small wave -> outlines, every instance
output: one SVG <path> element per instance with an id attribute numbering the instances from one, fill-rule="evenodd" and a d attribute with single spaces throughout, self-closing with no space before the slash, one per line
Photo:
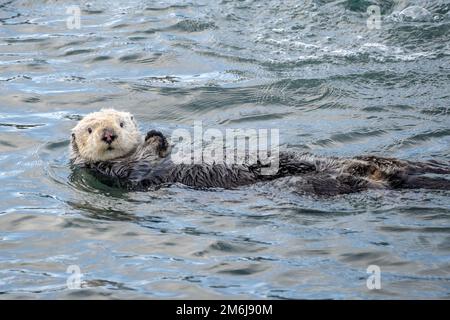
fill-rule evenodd
<path id="1" fill-rule="evenodd" d="M 119 61 L 124 62 L 132 62 L 138 60 L 141 56 L 141 54 L 127 54 L 129 55 L 125 55 L 119 58 Z"/>
<path id="2" fill-rule="evenodd" d="M 446 234 L 450 233 L 450 227 L 415 227 L 395 226 L 383 226 L 379 228 L 381 231 L 394 232 L 394 233 L 405 232 L 426 233 L 442 233 Z"/>
<path id="3" fill-rule="evenodd" d="M 220 270 L 215 271 L 220 274 L 227 274 L 239 276 L 243 276 L 250 275 L 258 273 L 265 271 L 268 267 L 266 267 L 260 264 L 251 264 L 246 266 L 238 267 L 237 268 L 235 264 L 233 266 L 229 267 L 224 267 L 220 265 L 216 267 Z"/>
<path id="4" fill-rule="evenodd" d="M 98 56 L 92 59 L 91 62 L 97 62 L 104 61 L 112 59 L 112 57 L 110 56 L 105 55 L 102 55 Z"/>
<path id="5" fill-rule="evenodd" d="M 448 136 L 450 136 L 450 129 L 438 129 L 429 132 L 425 132 L 423 133 L 417 134 L 402 141 L 402 146 L 409 146 L 419 144 L 425 141 L 432 140 L 430 139 L 440 138 Z"/>
<path id="6" fill-rule="evenodd" d="M 264 249 L 264 247 L 258 246 L 254 243 L 244 242 L 240 244 L 222 241 L 223 240 L 220 240 L 215 242 L 208 246 L 208 250 L 223 252 L 231 253 L 248 252 L 256 252 L 260 251 Z"/>
<path id="7" fill-rule="evenodd" d="M 90 53 L 94 51 L 91 49 L 77 49 L 75 50 L 69 50 L 64 53 L 64 56 L 81 55 L 80 54 Z"/>
<path id="8" fill-rule="evenodd" d="M 45 124 L 24 124 L 6 123 L 0 123 L 0 128 L 1 126 L 6 127 L 12 127 L 21 130 L 25 129 L 29 129 L 37 127 L 45 126 Z"/>
<path id="9" fill-rule="evenodd" d="M 401 11 L 396 11 L 391 14 L 388 19 L 399 22 L 431 22 L 435 20 L 439 20 L 437 16 L 433 17 L 432 13 L 426 9 L 422 7 L 418 6 L 411 6 L 406 8 Z"/>
<path id="10" fill-rule="evenodd" d="M 159 7 L 153 6 L 145 8 L 146 11 L 167 11 L 175 9 L 185 9 L 190 7 L 187 5 L 177 4 L 173 4 L 175 5 L 163 6 Z"/>
<path id="11" fill-rule="evenodd" d="M 358 130 L 346 133 L 342 133 L 334 134 L 327 139 L 318 140 L 313 144 L 320 146 L 329 146 L 337 143 L 354 142 L 363 139 L 367 139 L 365 138 L 380 136 L 386 134 L 387 132 L 383 130 L 379 130 L 361 129 L 363 130 Z"/>
<path id="12" fill-rule="evenodd" d="M 99 14 L 101 14 L 105 12 L 102 10 L 85 9 L 84 9 L 83 8 L 82 13 L 90 15 Z"/>
<path id="13" fill-rule="evenodd" d="M 216 29 L 217 27 L 214 22 L 208 22 L 197 20 L 182 20 L 173 25 L 168 27 L 162 30 L 172 31 L 193 32 L 199 32 L 210 29 Z"/>

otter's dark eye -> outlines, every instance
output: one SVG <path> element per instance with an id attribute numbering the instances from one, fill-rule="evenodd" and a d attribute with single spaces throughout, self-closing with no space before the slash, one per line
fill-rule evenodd
<path id="1" fill-rule="evenodd" d="M 88 128 L 89 135 L 90 134 L 92 133 L 92 129 L 90 128 Z"/>
<path id="2" fill-rule="evenodd" d="M 122 127 L 124 127 L 124 123 L 122 122 L 120 122 L 120 127 L 124 128 Z"/>

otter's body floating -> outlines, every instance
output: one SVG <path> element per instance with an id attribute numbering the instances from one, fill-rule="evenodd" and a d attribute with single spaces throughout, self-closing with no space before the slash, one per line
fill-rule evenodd
<path id="1" fill-rule="evenodd" d="M 319 157 L 306 153 L 280 152 L 278 171 L 271 175 L 263 175 L 260 170 L 265 167 L 261 162 L 250 164 L 174 164 L 170 158 L 171 149 L 163 135 L 156 131 L 150 131 L 143 139 L 131 114 L 107 109 L 87 115 L 72 131 L 71 160 L 74 165 L 88 168 L 100 178 L 105 178 L 117 185 L 132 190 L 145 190 L 149 188 L 176 183 L 199 188 L 233 188 L 262 181 L 271 180 L 286 176 L 301 176 L 297 188 L 299 192 L 323 195 L 332 195 L 356 192 L 372 188 L 418 188 L 450 190 L 450 179 L 425 177 L 425 173 L 450 174 L 449 166 L 432 162 L 426 163 L 418 163 L 374 156 L 364 156 L 351 159 L 342 159 L 331 157 Z"/>

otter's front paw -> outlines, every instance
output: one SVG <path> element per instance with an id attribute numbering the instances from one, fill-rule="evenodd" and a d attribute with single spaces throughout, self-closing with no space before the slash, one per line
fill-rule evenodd
<path id="1" fill-rule="evenodd" d="M 166 138 L 160 131 L 152 130 L 146 134 L 145 141 L 146 143 L 154 145 L 155 148 L 161 157 L 165 157 L 168 153 L 170 150 L 169 145 Z"/>

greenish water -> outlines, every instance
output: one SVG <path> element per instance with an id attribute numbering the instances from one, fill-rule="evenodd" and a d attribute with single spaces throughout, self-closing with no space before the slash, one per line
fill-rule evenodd
<path id="1" fill-rule="evenodd" d="M 0 298 L 318 298 L 323 299 L 450 298 L 450 200 L 448 191 L 397 191 L 379 190 L 330 198 L 297 195 L 283 180 L 234 190 L 199 191 L 178 186 L 147 192 L 127 192 L 106 187 L 89 175 L 72 172 L 68 164 L 69 131 L 84 114 L 108 106 L 133 112 L 143 131 L 154 127 L 168 134 L 176 128 L 190 128 L 195 120 L 202 120 L 204 128 L 278 128 L 284 147 L 325 155 L 347 156 L 374 154 L 417 160 L 449 161 L 450 123 L 450 1 L 382 1 L 380 29 L 368 29 L 366 9 L 376 0 L 234 1 L 81 1 L 81 29 L 68 29 L 66 10 L 74 1 L 10 1 L 0 0 Z M 366 285 L 368 265 L 381 267 L 381 290 L 369 290 Z M 78 265 L 82 273 L 80 290 L 67 288 L 68 266 Z M 404 9 L 419 5 L 427 10 L 418 12 Z"/>

